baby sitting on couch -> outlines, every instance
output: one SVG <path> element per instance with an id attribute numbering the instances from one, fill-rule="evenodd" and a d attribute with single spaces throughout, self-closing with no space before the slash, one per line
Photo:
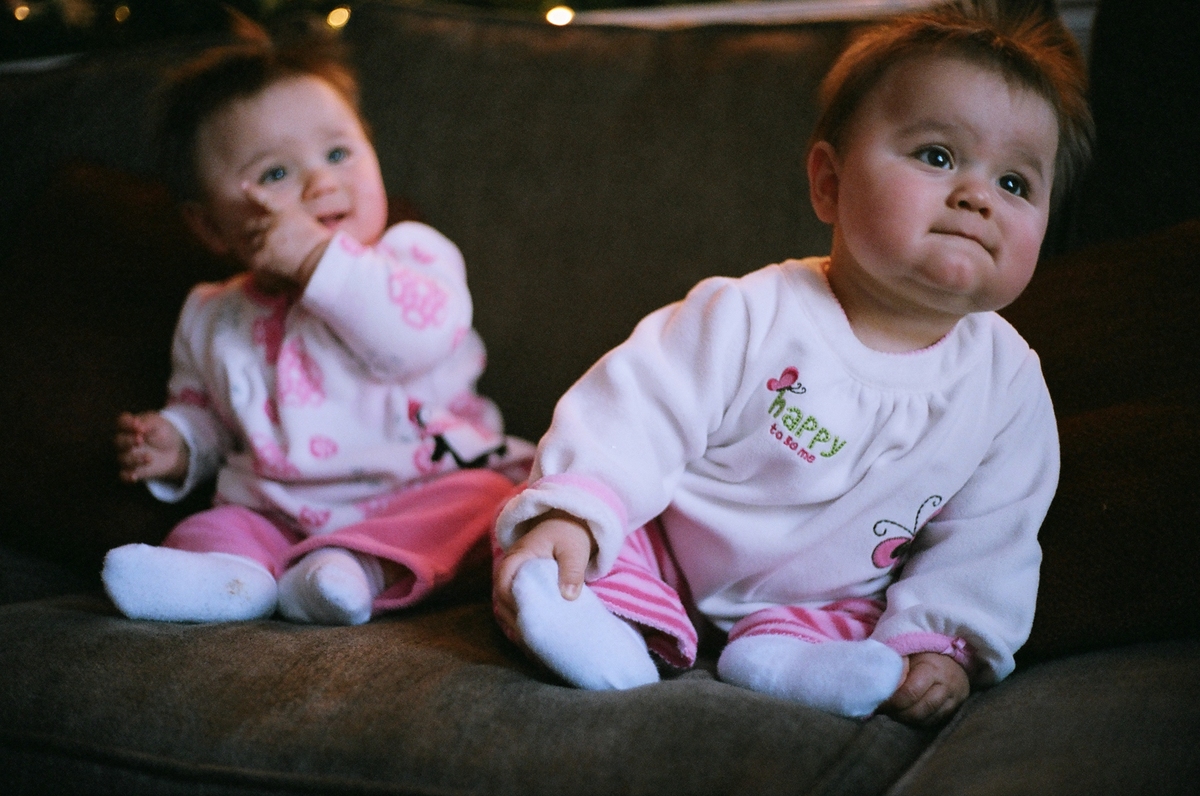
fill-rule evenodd
<path id="1" fill-rule="evenodd" d="M 936 724 L 953 714 L 974 684 L 992 684 L 1014 670 L 1013 654 L 1030 634 L 1041 561 L 1037 533 L 1056 489 L 1059 458 L 1055 417 L 1036 354 L 995 311 L 1017 298 L 1033 275 L 1053 198 L 1063 194 L 1089 154 L 1091 124 L 1079 51 L 1060 21 L 1039 16 L 1013 19 L 949 9 L 890 20 L 859 38 L 830 70 L 807 162 L 813 208 L 834 229 L 831 254 L 770 266 L 740 279 L 705 279 L 681 301 L 652 313 L 565 393 L 539 446 L 529 486 L 509 503 L 497 521 L 496 614 L 505 631 L 566 680 L 582 689 L 629 688 L 658 680 L 655 657 L 674 668 L 694 664 L 699 632 L 711 625 L 727 640 L 717 664 L 722 680 L 846 716 L 865 717 L 882 707 L 904 721 Z"/>
<path id="2" fill-rule="evenodd" d="M 146 484 L 162 500 L 177 501 L 206 479 L 217 477 L 215 507 L 184 519 L 158 547 L 133 543 L 107 553 L 102 582 L 118 608 L 129 617 L 171 621 L 216 622 L 282 615 L 300 623 L 359 624 L 376 612 L 410 605 L 453 576 L 464 556 L 486 536 L 496 512 L 525 473 L 531 445 L 504 437 L 499 410 L 474 390 L 486 357 L 475 330 L 462 256 L 455 245 L 429 226 L 409 221 L 387 228 L 387 202 L 377 156 L 357 110 L 355 79 L 341 61 L 321 47 L 282 49 L 261 41 L 218 49 L 185 68 L 172 86 L 164 127 L 164 156 L 186 223 L 211 251 L 230 256 L 248 270 L 223 283 L 194 287 L 183 308 L 174 338 L 168 404 L 162 411 L 120 415 L 116 439 L 122 479 Z"/>

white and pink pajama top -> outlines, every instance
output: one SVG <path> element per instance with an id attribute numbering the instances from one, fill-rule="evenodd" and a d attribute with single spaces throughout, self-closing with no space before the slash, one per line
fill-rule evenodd
<path id="1" fill-rule="evenodd" d="M 606 574 L 628 534 L 657 515 L 699 610 L 723 630 L 755 611 L 779 605 L 814 607 L 854 596 L 887 599 L 872 637 L 884 642 L 907 636 L 964 639 L 971 645 L 981 685 L 1001 679 L 1014 668 L 1013 655 L 1031 632 L 1041 554 L 1036 535 L 1056 489 L 1059 461 L 1056 421 L 1037 357 L 1015 330 L 994 312 L 968 315 L 939 343 L 914 353 L 889 355 L 866 348 L 857 338 L 825 278 L 826 257 L 769 266 L 740 279 L 714 278 L 699 283 L 684 300 L 647 315 L 627 341 L 602 357 L 558 403 L 550 429 L 539 445 L 529 487 L 506 506 L 497 523 L 497 541 L 505 549 L 515 541 L 517 524 L 556 507 L 586 520 L 599 548 L 588 578 Z"/>
<path id="2" fill-rule="evenodd" d="M 364 246 L 345 234 L 336 234 L 299 299 L 262 293 L 246 273 L 223 283 L 196 286 L 184 305 L 174 338 L 168 407 L 162 413 L 180 430 L 190 449 L 187 481 L 177 487 L 158 481 L 149 485 L 159 499 L 178 500 L 207 478 L 217 475 L 217 502 L 238 504 L 286 522 L 307 535 L 325 535 L 373 514 L 373 502 L 466 463 L 502 463 L 497 453 L 507 441 L 498 409 L 473 389 L 486 364 L 483 343 L 471 327 L 472 307 L 462 255 L 454 244 L 429 226 L 409 221 L 390 228 L 375 246 Z"/>

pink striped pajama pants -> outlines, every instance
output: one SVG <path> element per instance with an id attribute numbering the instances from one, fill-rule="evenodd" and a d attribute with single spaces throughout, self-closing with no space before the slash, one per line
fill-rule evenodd
<path id="1" fill-rule="evenodd" d="M 642 628 L 649 648 L 668 665 L 678 669 L 690 668 L 696 661 L 698 641 L 696 625 L 686 609 L 692 602 L 687 586 L 670 553 L 657 519 L 629 535 L 610 573 L 587 584 L 610 611 Z M 842 599 L 814 609 L 791 606 L 776 606 L 755 612 L 738 621 L 730 630 L 729 641 L 744 637 L 769 634 L 790 636 L 814 643 L 832 640 L 862 640 L 869 637 L 884 609 L 883 601 L 863 598 Z"/>
<path id="2" fill-rule="evenodd" d="M 488 535 L 499 509 L 519 490 L 508 478 L 490 469 L 469 469 L 450 472 L 429 482 L 399 491 L 381 502 L 372 516 L 326 535 L 306 537 L 288 524 L 238 505 L 221 505 L 186 518 L 171 531 L 161 546 L 197 552 L 224 552 L 240 555 L 259 562 L 278 579 L 298 558 L 320 547 L 337 546 L 399 564 L 404 574 L 376 597 L 373 607 L 374 614 L 411 605 L 454 577 Z M 478 551 L 486 559 L 486 545 Z"/>

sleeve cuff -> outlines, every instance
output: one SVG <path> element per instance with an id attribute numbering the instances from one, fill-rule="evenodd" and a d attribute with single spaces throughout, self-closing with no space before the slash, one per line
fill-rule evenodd
<path id="1" fill-rule="evenodd" d="M 978 661 L 969 643 L 961 637 L 952 637 L 932 632 L 915 632 L 896 636 L 882 642 L 902 656 L 906 656 L 924 652 L 931 652 L 948 656 L 957 662 L 973 680 L 978 670 Z"/>
<path id="2" fill-rule="evenodd" d="M 530 485 L 506 505 L 497 518 L 496 527 L 497 543 L 506 551 L 519 537 L 516 526 L 554 509 L 566 512 L 586 522 L 598 548 L 596 560 L 590 565 L 586 575 L 589 580 L 607 573 L 617 558 L 626 536 L 627 516 L 623 503 L 610 488 L 598 481 L 586 477 L 563 474 L 543 477 Z"/>
<path id="3" fill-rule="evenodd" d="M 214 450 L 213 442 L 205 446 L 204 441 L 197 439 L 195 431 L 197 424 L 190 422 L 187 416 L 191 411 L 199 411 L 186 406 L 172 406 L 162 410 L 161 415 L 176 428 L 187 444 L 188 450 L 188 468 L 184 481 L 178 484 L 163 480 L 151 480 L 146 482 L 147 488 L 154 497 L 162 502 L 173 503 L 180 501 L 193 491 L 200 483 L 214 474 L 219 464 L 219 454 L 215 455 L 205 452 Z"/>

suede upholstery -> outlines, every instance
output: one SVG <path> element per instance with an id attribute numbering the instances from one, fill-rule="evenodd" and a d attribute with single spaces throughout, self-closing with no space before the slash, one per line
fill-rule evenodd
<path id="1" fill-rule="evenodd" d="M 693 672 L 629 693 L 589 693 L 567 688 L 508 644 L 491 620 L 487 559 L 425 604 L 354 628 L 303 627 L 279 620 L 211 625 L 134 622 L 120 616 L 100 591 L 97 574 L 104 551 L 123 542 L 158 542 L 177 518 L 206 504 L 207 494 L 170 507 L 118 482 L 110 443 L 117 411 L 158 407 L 163 398 L 170 334 L 187 288 L 228 271 L 189 241 L 162 188 L 152 181 L 149 112 L 162 72 L 209 41 L 194 39 L 84 58 L 46 72 L 0 75 L 0 139 L 12 157 L 0 164 L 0 412 L 9 419 L 0 456 L 0 794 L 890 794 L 1191 794 L 1200 780 L 1200 621 L 1191 605 L 1200 546 L 1197 529 L 1200 219 L 1055 256 L 1006 314 L 1039 352 L 1061 423 L 1063 478 L 1042 532 L 1045 556 L 1035 629 L 1010 679 L 973 697 L 941 731 L 916 730 L 884 717 L 847 721 L 718 682 L 710 649 Z M 652 31 L 548 26 L 456 11 L 358 3 L 345 36 L 361 73 L 364 100 L 397 216 L 419 215 L 462 247 L 490 364 L 481 389 L 499 402 L 513 432 L 536 440 L 562 390 L 648 311 L 678 297 L 704 275 L 744 273 L 780 258 L 824 252 L 829 238 L 808 207 L 802 160 L 817 82 L 852 28 L 842 23 Z"/>

